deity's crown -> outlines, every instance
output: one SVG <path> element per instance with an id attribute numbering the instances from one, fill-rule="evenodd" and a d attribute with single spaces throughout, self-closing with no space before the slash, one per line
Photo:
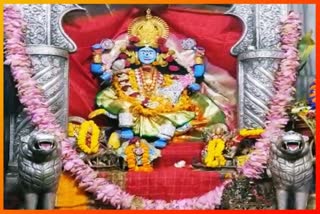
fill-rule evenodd
<path id="1" fill-rule="evenodd" d="M 128 35 L 134 37 L 138 37 L 140 41 L 136 43 L 136 46 L 150 46 L 156 48 L 158 47 L 158 40 L 159 38 L 163 38 L 167 39 L 169 35 L 169 28 L 167 24 L 164 20 L 159 17 L 151 15 L 151 10 L 147 8 L 146 15 L 144 16 L 138 17 L 134 19 L 131 23 L 128 28 Z"/>

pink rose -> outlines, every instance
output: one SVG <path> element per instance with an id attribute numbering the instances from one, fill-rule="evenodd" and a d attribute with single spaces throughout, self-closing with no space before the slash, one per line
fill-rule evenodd
<path id="1" fill-rule="evenodd" d="M 136 36 L 132 36 L 129 40 L 130 42 L 135 43 L 139 42 L 141 40 Z"/>

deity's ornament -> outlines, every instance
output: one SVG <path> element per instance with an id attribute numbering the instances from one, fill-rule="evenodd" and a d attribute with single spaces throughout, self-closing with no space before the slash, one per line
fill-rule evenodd
<path id="1" fill-rule="evenodd" d="M 239 131 L 239 135 L 242 137 L 257 137 L 261 135 L 264 131 L 265 130 L 261 128 L 258 128 L 254 129 L 242 129 Z"/>
<path id="2" fill-rule="evenodd" d="M 92 64 L 91 62 L 91 72 L 95 74 L 101 74 L 103 73 L 102 62 L 102 57 L 103 49 L 101 45 L 100 44 L 96 44 L 92 46 L 93 62 Z"/>
<path id="3" fill-rule="evenodd" d="M 135 39 L 134 41 L 136 46 L 148 46 L 156 48 L 159 47 L 159 42 L 162 48 L 165 41 L 164 39 L 167 39 L 169 35 L 169 28 L 166 22 L 163 21 L 160 17 L 154 16 L 151 15 L 151 10 L 147 9 L 145 17 L 139 17 L 133 20 L 131 24 L 129 25 L 128 30 L 128 35 L 131 36 L 131 40 Z"/>
<path id="4" fill-rule="evenodd" d="M 98 152 L 99 148 L 99 140 L 100 130 L 98 126 L 91 120 L 83 122 L 80 126 L 80 129 L 78 138 L 77 143 L 78 146 L 84 153 L 91 154 Z M 88 136 L 90 136 L 90 143 L 88 143 Z"/>
<path id="5" fill-rule="evenodd" d="M 316 109 L 316 83 L 314 80 L 313 82 L 310 86 L 309 93 L 309 99 L 308 97 L 309 104 L 311 107 L 311 109 Z"/>
<path id="6" fill-rule="evenodd" d="M 145 140 L 140 140 L 140 139 L 136 137 L 132 139 L 131 139 L 128 146 L 125 148 L 126 160 L 128 167 L 129 171 L 134 171 L 149 172 L 153 170 L 150 159 L 149 154 L 149 149 L 148 145 L 143 141 Z"/>
<path id="7" fill-rule="evenodd" d="M 204 155 L 203 156 L 204 161 L 203 161 L 205 165 L 212 168 L 216 168 L 225 166 L 226 162 L 226 160 L 224 156 L 223 157 L 223 152 L 225 148 L 225 143 L 223 139 L 219 138 L 215 138 L 215 139 L 210 140 L 207 146 L 207 153 Z"/>
<path id="8" fill-rule="evenodd" d="M 108 145 L 113 149 L 117 149 L 119 148 L 121 143 L 120 141 L 120 137 L 118 133 L 117 132 L 113 132 L 110 136 L 108 141 Z"/>

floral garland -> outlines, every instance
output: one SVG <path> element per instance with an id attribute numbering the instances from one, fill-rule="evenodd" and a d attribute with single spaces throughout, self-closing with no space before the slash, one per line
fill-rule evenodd
<path id="1" fill-rule="evenodd" d="M 209 141 L 208 146 L 208 152 L 206 157 L 205 158 L 204 162 L 206 166 L 214 168 L 219 167 L 225 166 L 226 162 L 226 160 L 223 155 L 222 153 L 225 147 L 225 142 L 220 138 L 216 138 Z"/>
<path id="2" fill-rule="evenodd" d="M 76 137 L 78 134 L 80 129 L 80 125 L 79 124 L 75 124 L 70 122 L 68 124 L 68 137 Z"/>
<path id="3" fill-rule="evenodd" d="M 72 146 L 72 139 L 66 137 L 66 134 L 56 121 L 54 114 L 49 110 L 42 92 L 37 86 L 36 81 L 32 79 L 33 70 L 31 66 L 31 61 L 26 51 L 26 47 L 24 35 L 24 30 L 26 25 L 19 10 L 14 5 L 6 5 L 4 11 L 5 46 L 7 59 L 5 64 L 10 64 L 12 75 L 17 84 L 16 84 L 20 101 L 24 105 L 29 116 L 33 124 L 39 129 L 47 131 L 56 135 L 61 140 L 62 152 L 62 160 L 64 170 L 71 173 L 75 178 L 79 186 L 94 196 L 96 200 L 99 200 L 106 204 L 110 204 L 118 209 L 122 208 L 127 209 L 147 209 L 151 210 L 160 209 L 214 209 L 220 205 L 224 187 L 229 184 L 232 180 L 227 180 L 213 190 L 199 197 L 177 200 L 169 202 L 162 200 L 150 200 L 131 195 L 125 192 L 118 186 L 111 183 L 106 179 L 98 177 L 98 173 L 88 166 L 79 156 Z"/>
<path id="4" fill-rule="evenodd" d="M 129 170 L 134 171 L 136 171 L 149 172 L 153 170 L 150 164 L 149 155 L 149 148 L 145 143 L 140 141 L 140 148 L 141 148 L 143 152 L 142 157 L 142 165 L 141 167 L 137 166 L 136 156 L 135 151 L 136 147 L 135 144 L 128 145 L 126 149 L 125 150 L 126 158 L 127 156 L 126 161 L 127 161 Z"/>
<path id="5" fill-rule="evenodd" d="M 100 130 L 98 126 L 91 120 L 83 122 L 80 126 L 80 129 L 78 138 L 77 143 L 78 146 L 84 153 L 91 154 L 97 153 L 99 149 L 99 140 Z M 90 146 L 87 145 L 87 136 L 88 132 L 92 132 L 91 133 Z"/>
<path id="6" fill-rule="evenodd" d="M 193 107 L 193 105 L 191 102 L 186 90 L 182 92 L 181 96 L 177 104 L 173 106 L 164 98 L 157 97 L 157 98 L 153 96 L 150 100 L 151 101 L 156 101 L 161 104 L 161 105 L 153 109 L 144 107 L 143 103 L 140 102 L 136 100 L 136 98 L 130 96 L 124 93 L 119 82 L 118 77 L 114 77 L 114 83 L 113 85 L 117 94 L 121 99 L 129 102 L 132 104 L 131 108 L 131 112 L 135 115 L 153 116 L 162 113 L 167 113 L 186 110 Z"/>
<path id="7" fill-rule="evenodd" d="M 239 135 L 242 137 L 256 136 L 260 136 L 264 131 L 264 129 L 260 128 L 256 128 L 258 129 L 242 129 L 239 131 Z"/>
<path id="8" fill-rule="evenodd" d="M 269 155 L 269 148 L 272 140 L 281 135 L 285 126 L 289 120 L 289 117 L 286 111 L 288 106 L 294 99 L 294 94 L 295 90 L 294 86 L 297 76 L 297 69 L 299 66 L 299 57 L 297 48 L 301 35 L 301 22 L 299 17 L 296 13 L 291 11 L 282 21 L 281 36 L 281 48 L 284 53 L 284 58 L 281 62 L 279 71 L 276 73 L 276 77 L 274 83 L 275 93 L 270 102 L 270 109 L 266 119 L 265 131 L 257 141 L 255 144 L 255 150 L 250 154 L 249 159 L 243 166 L 239 168 L 239 172 L 250 178 L 260 178 L 260 174 L 263 173 L 267 163 Z"/>

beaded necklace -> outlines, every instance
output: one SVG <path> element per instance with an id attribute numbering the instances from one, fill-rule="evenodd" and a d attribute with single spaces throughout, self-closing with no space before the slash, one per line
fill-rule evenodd
<path id="1" fill-rule="evenodd" d="M 135 74 L 136 78 L 140 91 L 141 92 L 147 97 L 149 97 L 153 95 L 155 90 L 157 87 L 158 86 L 162 85 L 163 81 L 163 77 L 156 69 L 152 67 L 150 73 L 152 74 L 150 75 L 146 75 L 145 71 L 141 68 L 135 70 Z"/>

